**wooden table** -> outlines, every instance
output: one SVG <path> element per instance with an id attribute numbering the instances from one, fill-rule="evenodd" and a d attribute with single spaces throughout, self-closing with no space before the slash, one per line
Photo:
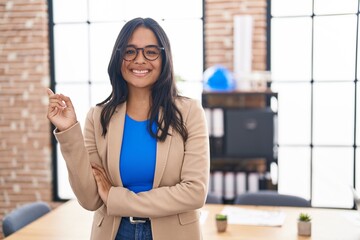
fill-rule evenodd
<path id="1" fill-rule="evenodd" d="M 221 212 L 225 205 L 207 205 L 203 208 L 209 211 L 209 213 L 205 223 L 203 226 L 203 232 L 204 240 L 296 240 L 300 239 L 325 240 L 360 240 L 360 217 L 359 213 L 353 210 L 330 209 L 310 208 L 280 207 L 250 206 L 242 206 L 238 205 L 238 207 L 245 209 L 272 211 L 282 211 L 286 215 L 284 224 L 280 227 L 259 226 L 241 225 L 229 224 L 226 232 L 222 233 L 217 233 L 215 226 L 215 214 Z M 297 221 L 298 215 L 302 212 L 310 214 L 312 218 L 312 233 L 311 237 L 297 236 Z M 231 207 L 235 205 L 227 205 Z"/>
<path id="2" fill-rule="evenodd" d="M 245 209 L 250 209 L 272 211 L 283 211 L 286 215 L 284 224 L 280 227 L 253 226 L 233 224 L 229 224 L 226 232 L 222 233 L 217 233 L 215 222 L 215 214 L 222 211 L 225 205 L 216 205 L 208 204 L 201 210 L 208 215 L 202 225 L 203 236 L 204 240 L 240 240 L 244 239 L 259 240 L 284 240 L 301 239 L 330 240 L 334 239 L 345 240 L 360 240 L 360 215 L 353 210 L 324 209 L 308 208 L 278 207 L 242 206 L 236 206 Z M 27 240 L 65 240 L 69 239 L 84 240 L 90 239 L 90 234 L 93 212 L 86 211 L 78 204 L 76 200 L 70 200 L 34 222 L 6 238 L 6 240 L 24 239 Z M 304 212 L 309 213 L 312 217 L 312 237 L 297 237 L 297 217 L 300 212 Z"/>

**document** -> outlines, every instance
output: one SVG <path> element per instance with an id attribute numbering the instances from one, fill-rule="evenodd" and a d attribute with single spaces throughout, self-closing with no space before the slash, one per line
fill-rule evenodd
<path id="1" fill-rule="evenodd" d="M 353 225 L 360 227 L 360 217 L 359 213 L 360 213 L 359 211 L 352 211 L 354 212 L 350 212 L 342 213 L 342 217 L 347 221 Z"/>
<path id="2" fill-rule="evenodd" d="M 230 171 L 224 174 L 225 189 L 224 190 L 224 199 L 227 200 L 231 200 L 235 198 L 235 176 L 234 172 L 230 172 Z"/>
<path id="3" fill-rule="evenodd" d="M 205 222 L 209 214 L 209 211 L 201 209 L 200 214 L 200 223 L 202 226 Z"/>
<path id="4" fill-rule="evenodd" d="M 278 226 L 278 227 L 282 226 L 285 220 L 286 215 L 284 212 L 280 211 L 255 210 L 236 207 L 227 206 L 221 211 L 228 216 L 228 223 L 231 224 L 252 225 L 263 226 Z"/>
<path id="5" fill-rule="evenodd" d="M 212 174 L 213 178 L 213 191 L 217 196 L 222 197 L 223 197 L 223 191 L 224 179 L 223 172 L 221 171 L 216 171 Z"/>
<path id="6" fill-rule="evenodd" d="M 246 173 L 244 172 L 237 172 L 236 175 L 236 195 L 238 195 L 246 192 Z"/>

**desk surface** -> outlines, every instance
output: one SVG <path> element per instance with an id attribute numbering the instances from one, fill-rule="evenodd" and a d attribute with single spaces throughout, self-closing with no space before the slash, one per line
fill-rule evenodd
<path id="1" fill-rule="evenodd" d="M 214 218 L 215 214 L 221 212 L 225 205 L 214 205 L 208 204 L 202 210 L 207 213 L 207 217 L 202 225 L 202 229 L 204 240 L 240 240 L 245 239 L 260 240 L 267 239 L 274 240 L 311 239 L 322 239 L 326 240 L 337 239 L 345 240 L 360 239 L 360 217 L 356 211 L 350 210 L 325 209 L 307 208 L 279 207 L 247 206 L 236 206 L 241 208 L 272 211 L 273 210 L 285 212 L 286 216 L 284 224 L 280 227 L 253 226 L 229 224 L 226 232 L 222 233 L 217 233 Z M 86 211 L 78 204 L 76 200 L 71 200 L 58 207 L 49 213 L 15 233 L 9 236 L 6 240 L 24 239 L 29 240 L 60 240 L 69 239 L 86 240 L 90 239 L 90 234 L 93 212 Z M 312 237 L 297 237 L 297 217 L 300 212 L 304 212 L 309 213 L 312 217 Z"/>

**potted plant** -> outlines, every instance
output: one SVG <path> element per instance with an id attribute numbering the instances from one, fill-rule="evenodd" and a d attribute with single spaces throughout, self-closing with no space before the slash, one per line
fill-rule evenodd
<path id="1" fill-rule="evenodd" d="M 227 215 L 223 214 L 216 214 L 216 224 L 218 232 L 225 232 L 227 227 Z"/>
<path id="2" fill-rule="evenodd" d="M 309 214 L 304 213 L 300 213 L 299 215 L 298 222 L 298 235 L 303 236 L 311 236 L 311 218 Z"/>

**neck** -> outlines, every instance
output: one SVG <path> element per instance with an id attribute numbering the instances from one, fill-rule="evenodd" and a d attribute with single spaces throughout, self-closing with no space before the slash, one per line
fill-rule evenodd
<path id="1" fill-rule="evenodd" d="M 127 102 L 127 110 L 126 110 L 128 115 L 135 120 L 140 121 L 147 120 L 149 116 L 149 114 L 151 103 L 151 94 L 148 90 L 147 92 L 141 91 L 143 92 L 129 92 L 129 94 Z"/>

